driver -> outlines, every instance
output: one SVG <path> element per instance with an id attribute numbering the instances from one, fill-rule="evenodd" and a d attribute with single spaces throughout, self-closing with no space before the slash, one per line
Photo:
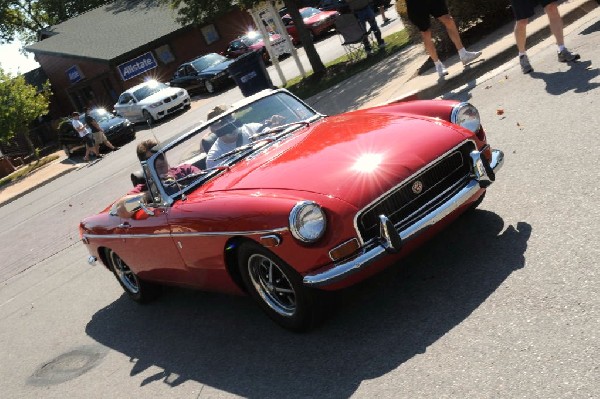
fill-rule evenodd
<path id="1" fill-rule="evenodd" d="M 207 154 L 206 163 L 207 168 L 212 168 L 220 164 L 222 160 L 218 160 L 219 157 L 239 147 L 253 142 L 252 135 L 264 132 L 274 127 L 281 125 L 286 119 L 282 116 L 276 114 L 267 119 L 262 123 L 247 123 L 240 126 L 239 121 L 236 121 L 232 115 L 227 115 L 213 123 L 210 127 L 213 134 L 217 137 Z M 208 116 L 210 119 L 222 113 L 227 109 L 225 105 L 216 107 Z"/>

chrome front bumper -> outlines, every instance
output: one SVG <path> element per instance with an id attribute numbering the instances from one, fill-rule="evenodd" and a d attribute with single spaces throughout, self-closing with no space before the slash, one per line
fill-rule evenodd
<path id="1" fill-rule="evenodd" d="M 303 280 L 304 285 L 315 287 L 325 286 L 342 280 L 351 275 L 364 269 L 373 263 L 393 253 L 399 252 L 403 243 L 407 242 L 431 226 L 437 223 L 460 207 L 481 189 L 490 185 L 495 179 L 495 173 L 504 165 L 504 153 L 499 150 L 492 150 L 492 161 L 488 164 L 479 151 L 473 151 L 471 155 L 474 177 L 464 187 L 435 210 L 404 230 L 398 231 L 385 215 L 380 215 L 380 236 L 377 242 L 364 248 L 361 254 L 350 260 L 334 264 L 330 269 L 306 275 Z"/>

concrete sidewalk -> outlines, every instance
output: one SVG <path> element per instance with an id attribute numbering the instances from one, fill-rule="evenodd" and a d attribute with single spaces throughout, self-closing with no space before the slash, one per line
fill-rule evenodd
<path id="1" fill-rule="evenodd" d="M 483 38 L 468 49 L 482 51 L 482 57 L 464 69 L 457 55 L 444 61 L 450 74 L 440 83 L 434 70 L 427 71 L 422 75 L 416 74 L 428 58 L 421 43 L 410 46 L 403 51 L 387 58 L 369 69 L 307 100 L 309 104 L 319 111 L 330 115 L 387 103 L 411 93 L 422 99 L 436 98 L 468 84 L 472 85 L 485 74 L 512 60 L 515 66 L 517 53 L 513 33 L 513 22 Z M 63 175 L 86 165 L 78 164 L 67 158 L 60 152 L 56 153 L 60 156 L 57 160 L 14 183 L 0 188 L 0 206 L 7 204 Z M 565 36 L 569 31 L 568 26 L 591 12 L 596 19 L 600 14 L 600 9 L 596 0 L 571 0 L 559 6 L 565 27 Z M 528 53 L 531 57 L 536 51 L 535 45 L 551 36 L 547 19 L 540 8 L 528 26 Z"/>

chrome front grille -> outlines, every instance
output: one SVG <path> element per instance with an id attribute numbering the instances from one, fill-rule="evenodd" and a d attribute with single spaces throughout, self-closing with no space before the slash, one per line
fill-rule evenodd
<path id="1" fill-rule="evenodd" d="M 357 227 L 363 243 L 379 236 L 379 215 L 384 215 L 401 231 L 444 202 L 444 199 L 467 184 L 471 171 L 471 166 L 469 153 L 476 148 L 474 143 L 469 141 L 451 151 L 414 175 L 401 185 L 395 188 L 361 211 L 357 217 Z M 413 188 L 422 187 L 421 193 L 415 193 Z"/>

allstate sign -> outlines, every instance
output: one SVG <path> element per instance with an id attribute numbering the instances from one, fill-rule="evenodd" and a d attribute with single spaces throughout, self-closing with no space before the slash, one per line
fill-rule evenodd
<path id="1" fill-rule="evenodd" d="M 73 66 L 69 68 L 66 72 L 69 80 L 71 84 L 74 84 L 80 81 L 84 78 L 83 74 L 77 65 L 73 65 Z"/>
<path id="2" fill-rule="evenodd" d="M 157 63 L 152 53 L 148 52 L 134 59 L 119 65 L 118 68 L 122 78 L 124 81 L 132 78 L 157 67 Z"/>

